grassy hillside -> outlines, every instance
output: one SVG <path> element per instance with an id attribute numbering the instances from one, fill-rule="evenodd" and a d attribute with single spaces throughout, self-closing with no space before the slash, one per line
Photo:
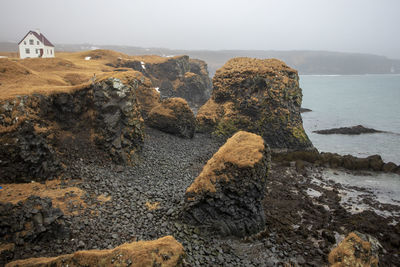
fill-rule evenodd
<path id="1" fill-rule="evenodd" d="M 174 50 L 162 48 L 146 48 L 130 46 L 115 46 L 83 44 L 74 45 L 58 44 L 56 47 L 56 53 L 68 51 L 72 52 L 89 50 L 98 48 L 112 50 L 131 55 L 158 55 L 162 56 L 179 55 L 185 55 L 206 61 L 209 69 L 210 75 L 213 76 L 216 70 L 224 65 L 230 59 L 234 57 L 253 57 L 262 59 L 267 58 L 276 58 L 282 60 L 290 66 L 298 70 L 300 74 L 395 74 L 400 74 L 400 60 L 391 59 L 381 56 L 367 54 L 347 53 L 323 51 L 289 51 L 235 50 L 222 50 L 218 51 L 206 50 Z M 9 52 L 17 52 L 17 44 L 0 42 L 0 51 Z"/>

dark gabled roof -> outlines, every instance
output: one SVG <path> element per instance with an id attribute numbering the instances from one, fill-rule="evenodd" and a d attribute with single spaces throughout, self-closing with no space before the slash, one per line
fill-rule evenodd
<path id="1" fill-rule="evenodd" d="M 54 46 L 41 32 L 39 35 L 36 31 L 32 31 L 32 30 L 28 32 L 22 39 L 18 44 L 18 45 L 25 39 L 27 35 L 31 33 L 46 46 L 49 46 L 54 47 Z"/>

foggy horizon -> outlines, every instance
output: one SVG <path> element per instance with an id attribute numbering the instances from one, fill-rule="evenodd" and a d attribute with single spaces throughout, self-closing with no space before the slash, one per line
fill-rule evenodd
<path id="1" fill-rule="evenodd" d="M 400 60 L 400 37 L 398 33 L 400 1 L 392 0 L 376 1 L 372 0 L 334 1 L 309 0 L 301 1 L 286 0 L 282 1 L 263 1 L 259 0 L 245 1 L 210 0 L 200 1 L 175 0 L 131 1 L 116 0 L 111 2 L 103 0 L 97 1 L 63 1 L 39 0 L 35 2 L 35 6 L 30 6 L 31 1 L 21 0 L 2 0 L 0 4 L 0 8 L 3 12 L 1 18 L 0 41 L 19 42 L 29 30 L 39 29 L 53 44 L 76 44 L 111 45 L 174 49 L 179 50 L 228 50 L 325 51 L 372 54 Z"/>

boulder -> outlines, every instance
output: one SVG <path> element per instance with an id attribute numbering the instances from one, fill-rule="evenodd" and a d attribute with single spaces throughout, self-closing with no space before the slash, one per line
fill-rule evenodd
<path id="1" fill-rule="evenodd" d="M 105 250 L 94 250 L 80 251 L 70 254 L 49 258 L 33 258 L 14 261 L 6 265 L 7 267 L 42 266 L 133 266 L 131 267 L 138 266 L 182 266 L 184 251 L 183 246 L 171 236 L 166 236 L 157 240 L 149 241 L 142 241 L 123 244 L 113 249 Z"/>
<path id="2" fill-rule="evenodd" d="M 385 163 L 382 168 L 383 171 L 387 173 L 390 172 L 395 172 L 395 171 L 397 167 L 397 165 L 396 164 L 392 162 L 387 162 L 389 163 Z"/>
<path id="3" fill-rule="evenodd" d="M 328 257 L 329 263 L 331 267 L 363 266 L 367 267 L 377 267 L 379 264 L 379 260 L 378 253 L 381 246 L 377 239 L 369 235 L 362 234 L 357 232 L 352 232 L 335 248 L 330 252 Z"/>
<path id="4" fill-rule="evenodd" d="M 372 170 L 377 171 L 381 171 L 384 164 L 384 163 L 380 155 L 374 155 L 367 157 L 367 158 L 369 162 L 369 166 Z"/>
<path id="5" fill-rule="evenodd" d="M 239 130 L 243 130 L 255 133 L 263 137 L 271 148 L 275 150 L 306 150 L 314 148 L 303 128 L 300 110 L 302 99 L 302 92 L 299 86 L 299 79 L 297 71 L 287 66 L 284 62 L 274 59 L 235 58 L 230 60 L 221 68 L 217 71 L 213 79 L 214 88 L 210 99 L 200 109 L 196 117 L 198 131 L 205 132 L 210 131 L 217 135 L 228 136 Z"/>
<path id="6" fill-rule="evenodd" d="M 191 138 L 194 136 L 195 126 L 195 119 L 194 115 L 189 106 L 185 100 L 181 98 L 171 98 L 163 100 L 161 104 L 155 107 L 150 111 L 149 116 L 146 122 L 150 126 L 165 132 L 170 133 L 186 138 Z"/>
<path id="7" fill-rule="evenodd" d="M 355 157 L 351 155 L 346 155 L 342 157 L 343 159 L 343 167 L 350 170 L 367 170 L 369 167 L 369 160 L 366 158 L 361 158 Z"/>
<path id="8" fill-rule="evenodd" d="M 265 217 L 262 202 L 265 192 L 265 187 L 267 176 L 270 166 L 270 154 L 268 146 L 261 137 L 255 134 L 243 131 L 239 131 L 228 140 L 213 156 L 207 163 L 200 174 L 187 189 L 185 195 L 185 201 L 183 217 L 186 222 L 196 225 L 203 225 L 223 235 L 229 235 L 244 236 L 256 233 L 264 229 L 265 225 Z"/>

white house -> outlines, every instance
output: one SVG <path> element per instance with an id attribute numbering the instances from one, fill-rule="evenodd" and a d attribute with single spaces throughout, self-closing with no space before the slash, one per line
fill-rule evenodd
<path id="1" fill-rule="evenodd" d="M 31 29 L 25 36 L 19 43 L 18 42 L 20 58 L 35 58 L 39 57 L 46 58 L 53 57 L 55 56 L 54 45 L 38 30 L 32 31 Z"/>

